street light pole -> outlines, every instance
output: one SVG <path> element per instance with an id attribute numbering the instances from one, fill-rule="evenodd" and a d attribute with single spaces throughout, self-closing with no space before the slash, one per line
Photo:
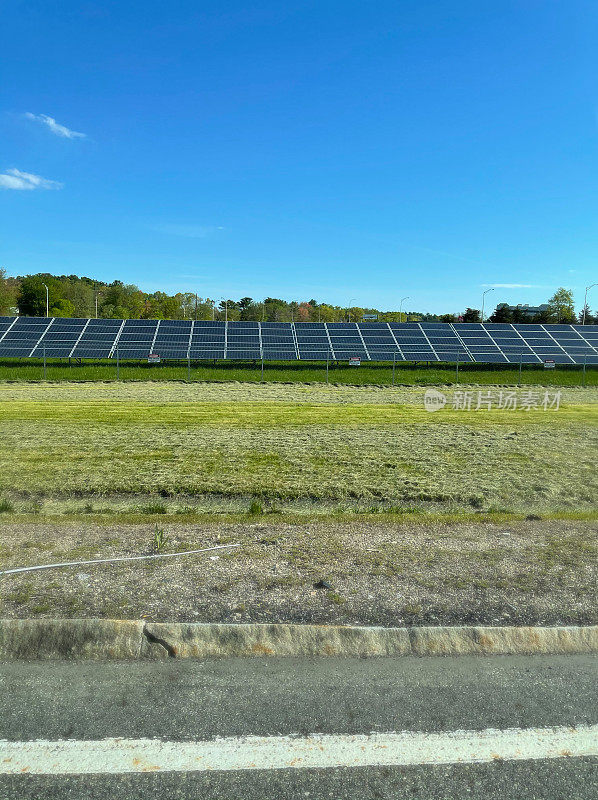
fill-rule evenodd
<path id="1" fill-rule="evenodd" d="M 485 295 L 489 292 L 494 291 L 494 287 L 493 287 L 484 291 L 482 297 L 481 323 L 485 322 L 484 321 L 484 315 Z"/>
<path id="2" fill-rule="evenodd" d="M 408 295 L 400 300 L 400 322 L 402 322 L 402 309 L 403 303 L 405 300 L 410 299 Z"/>
<path id="3" fill-rule="evenodd" d="M 351 310 L 350 312 L 351 306 L 351 302 L 355 301 L 357 299 L 355 298 L 351 298 L 350 300 L 349 298 L 349 303 L 347 309 L 347 321 L 350 322 L 351 320 Z"/>
<path id="4" fill-rule="evenodd" d="M 46 317 L 49 317 L 49 292 L 48 287 L 45 283 L 41 284 L 45 287 L 46 291 Z"/>
<path id="5" fill-rule="evenodd" d="M 592 288 L 596 286 L 598 286 L 598 283 L 596 283 L 586 287 L 585 291 L 584 304 L 583 310 L 582 325 L 585 325 L 586 314 L 587 302 L 587 297 L 588 291 Z"/>

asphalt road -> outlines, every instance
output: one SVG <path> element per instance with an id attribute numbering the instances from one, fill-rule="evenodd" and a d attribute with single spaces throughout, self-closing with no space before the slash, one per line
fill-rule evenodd
<path id="1" fill-rule="evenodd" d="M 77 749 L 115 736 L 133 740 L 159 739 L 168 742 L 211 742 L 218 737 L 293 737 L 298 744 L 314 733 L 341 739 L 343 734 L 364 735 L 409 732 L 446 733 L 449 746 L 455 730 L 473 731 L 592 726 L 598 722 L 597 659 L 589 656 L 492 657 L 294 660 L 290 659 L 238 659 L 144 663 L 21 663 L 0 666 L 0 738 L 12 743 L 36 740 L 73 740 Z M 0 799 L 41 800 L 48 798 L 168 798 L 172 800 L 281 800 L 303 798 L 423 800 L 475 798 L 513 800 L 541 798 L 587 800 L 598 798 L 598 759 L 567 754 L 566 748 L 559 757 L 513 760 L 498 758 L 482 763 L 406 763 L 352 766 L 261 768 L 149 772 L 74 774 L 0 774 Z"/>

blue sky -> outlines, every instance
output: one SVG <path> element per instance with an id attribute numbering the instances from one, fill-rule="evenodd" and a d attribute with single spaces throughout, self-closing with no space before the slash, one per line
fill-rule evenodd
<path id="1" fill-rule="evenodd" d="M 486 302 L 543 302 L 560 284 L 574 289 L 579 308 L 585 286 L 598 280 L 598 5 L 592 0 L 479 0 L 273 1 L 69 2 L 0 0 L 0 263 L 11 275 L 45 271 L 135 282 L 146 290 L 190 290 L 209 297 L 274 296 L 397 308 L 401 297 L 409 296 L 406 307 L 433 312 L 479 307 L 485 286 L 507 283 L 490 294 Z"/>

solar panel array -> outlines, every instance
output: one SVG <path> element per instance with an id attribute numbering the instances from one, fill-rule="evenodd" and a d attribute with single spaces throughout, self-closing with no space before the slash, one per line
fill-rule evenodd
<path id="1" fill-rule="evenodd" d="M 556 324 L 406 323 L 386 322 L 305 323 L 217 321 L 83 319 L 20 317 L 0 317 L 0 357 L 101 358 L 142 359 L 153 353 L 164 359 L 299 360 L 346 360 L 356 356 L 369 361 L 416 361 L 502 363 L 541 363 L 548 360 L 560 364 L 598 364 L 598 326 Z"/>

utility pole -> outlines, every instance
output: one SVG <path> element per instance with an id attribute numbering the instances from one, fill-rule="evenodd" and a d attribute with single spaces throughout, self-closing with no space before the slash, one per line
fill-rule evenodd
<path id="1" fill-rule="evenodd" d="M 198 296 L 196 292 L 195 294 L 195 314 L 194 318 L 196 322 L 197 320 L 198 300 Z"/>

